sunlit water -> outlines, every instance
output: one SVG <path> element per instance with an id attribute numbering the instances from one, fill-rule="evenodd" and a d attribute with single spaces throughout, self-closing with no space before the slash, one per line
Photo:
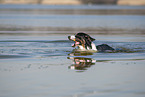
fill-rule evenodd
<path id="1" fill-rule="evenodd" d="M 47 13 L 40 14 L 42 11 L 26 11 L 26 9 L 87 9 L 91 10 L 106 9 L 144 9 L 144 6 L 129 7 L 125 6 L 80 6 L 51 6 L 43 5 L 45 6 L 35 5 L 32 6 L 28 5 L 23 5 L 19 6 L 13 5 L 0 5 L 0 30 L 6 30 L 4 31 L 0 31 L 0 97 L 145 97 L 145 76 L 144 78 L 145 71 L 145 38 L 144 31 L 145 19 L 144 15 L 109 15 L 75 14 L 67 14 L 69 13 L 62 14 L 58 14 L 54 12 L 53 14 Z M 106 53 L 101 52 L 93 53 L 81 54 L 77 53 L 73 53 L 73 47 L 70 46 L 74 43 L 68 40 L 67 36 L 77 33 L 77 31 L 69 31 L 64 28 L 72 28 L 75 30 L 79 28 L 88 29 L 97 29 L 94 31 L 84 31 L 86 32 L 96 39 L 95 44 L 98 45 L 106 43 L 115 49 L 120 50 L 120 52 Z M 26 30 L 27 27 L 46 27 L 48 31 L 37 31 L 34 29 L 32 29 L 36 31 L 19 31 L 22 30 Z M 63 28 L 62 31 L 51 31 L 50 32 L 49 28 L 53 27 L 57 30 L 57 28 Z M 114 30 L 119 29 L 119 34 L 117 31 L 113 31 L 114 34 L 109 34 L 112 33 L 112 29 Z M 105 34 L 98 34 L 100 29 Z M 131 34 L 125 34 L 126 29 Z M 20 11 L 15 10 L 20 8 Z M 12 30 L 19 30 L 17 31 L 10 31 Z M 141 32 L 140 35 L 136 33 Z M 134 34 L 131 32 L 134 31 Z"/>

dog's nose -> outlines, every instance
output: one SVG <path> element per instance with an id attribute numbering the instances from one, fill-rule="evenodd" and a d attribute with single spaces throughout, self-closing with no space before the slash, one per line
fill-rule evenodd
<path id="1" fill-rule="evenodd" d="M 70 36 L 68 36 L 69 41 L 70 40 Z"/>

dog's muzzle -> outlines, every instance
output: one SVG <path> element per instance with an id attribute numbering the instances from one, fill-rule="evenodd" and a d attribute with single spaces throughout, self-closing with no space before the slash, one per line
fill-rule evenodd
<path id="1" fill-rule="evenodd" d="M 75 41 L 75 36 L 68 36 L 68 39 L 74 41 Z"/>

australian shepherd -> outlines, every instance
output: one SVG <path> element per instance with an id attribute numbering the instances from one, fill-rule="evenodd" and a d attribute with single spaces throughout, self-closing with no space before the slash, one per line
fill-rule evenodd
<path id="1" fill-rule="evenodd" d="M 71 40 L 75 42 L 72 46 L 73 47 L 78 47 L 78 50 L 83 51 L 90 51 L 99 52 L 114 51 L 115 49 L 106 44 L 97 45 L 97 47 L 93 42 L 95 39 L 90 36 L 87 34 L 83 32 L 80 32 L 75 35 L 69 36 L 68 35 L 68 39 Z"/>

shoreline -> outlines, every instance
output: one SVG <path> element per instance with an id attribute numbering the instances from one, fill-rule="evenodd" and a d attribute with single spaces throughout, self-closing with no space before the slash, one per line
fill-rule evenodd
<path id="1" fill-rule="evenodd" d="M 115 0 L 117 1 L 113 0 L 107 1 L 109 0 L 103 1 L 99 0 L 95 2 L 93 1 L 89 1 L 85 2 L 87 1 L 77 0 L 65 0 L 61 1 L 55 0 L 32 0 L 34 1 L 28 0 L 0 0 L 0 4 L 35 4 L 50 5 L 93 5 L 97 4 L 101 5 L 99 4 L 114 5 L 130 5 L 141 6 L 145 6 L 145 0 L 135 1 L 137 0 Z"/>
<path id="2" fill-rule="evenodd" d="M 82 30 L 76 29 L 78 30 L 66 30 L 62 31 L 61 29 L 61 31 L 55 30 L 24 30 L 26 31 L 22 30 L 18 30 L 12 31 L 14 30 L 8 30 L 0 31 L 0 35 L 41 35 L 56 34 L 74 34 L 78 32 L 86 32 L 90 34 L 94 34 L 107 35 L 105 34 L 110 35 L 145 35 L 145 31 L 140 31 L 126 30 L 123 31 L 119 30 L 121 31 L 117 30 L 93 30 L 95 31 L 87 30 Z"/>
<path id="3" fill-rule="evenodd" d="M 53 15 L 57 14 L 61 14 L 76 15 L 145 15 L 145 9 L 72 9 L 74 8 L 70 9 L 19 9 L 15 8 L 13 9 L 7 8 L 5 9 L 0 9 L 0 12 L 3 13 L 3 11 L 10 12 L 16 12 L 14 11 L 18 12 L 23 13 L 21 12 L 28 14 L 26 13 L 32 14 L 30 13 L 35 14 L 55 14 Z M 36 12 L 38 13 L 33 13 Z"/>

